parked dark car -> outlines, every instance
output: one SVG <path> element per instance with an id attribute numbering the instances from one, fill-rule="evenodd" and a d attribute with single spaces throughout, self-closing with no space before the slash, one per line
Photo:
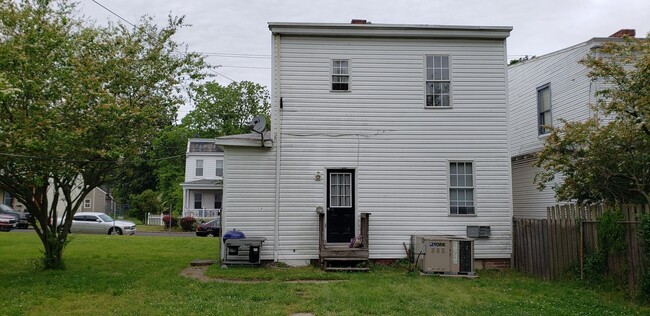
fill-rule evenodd
<path id="1" fill-rule="evenodd" d="M 9 231 L 15 228 L 17 224 L 17 221 L 14 216 L 8 215 L 0 214 L 0 231 Z"/>
<path id="2" fill-rule="evenodd" d="M 19 212 L 14 210 L 10 207 L 4 204 L 0 204 L 0 214 L 9 215 L 14 217 L 18 223 L 17 224 L 17 228 L 25 229 L 28 228 L 29 224 L 29 216 L 32 216 L 27 212 Z"/>
<path id="3" fill-rule="evenodd" d="M 218 218 L 207 222 L 198 224 L 197 226 L 196 233 L 197 236 L 206 237 L 216 237 L 220 235 L 220 219 Z"/>

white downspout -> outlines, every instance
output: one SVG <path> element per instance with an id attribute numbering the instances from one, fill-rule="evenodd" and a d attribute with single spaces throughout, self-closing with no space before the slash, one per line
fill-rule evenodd
<path id="1" fill-rule="evenodd" d="M 280 189 L 281 154 L 281 113 L 280 104 L 281 100 L 280 87 L 280 34 L 274 34 L 273 39 L 274 53 L 272 58 L 273 66 L 272 90 L 274 100 L 273 105 L 274 121 L 271 128 L 275 130 L 275 134 L 276 164 L 275 203 L 275 218 L 274 241 L 274 262 L 278 262 L 279 248 L 279 225 Z"/>

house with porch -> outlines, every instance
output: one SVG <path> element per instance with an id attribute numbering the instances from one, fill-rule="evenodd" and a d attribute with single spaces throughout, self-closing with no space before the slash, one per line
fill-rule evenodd
<path id="1" fill-rule="evenodd" d="M 224 151 L 224 167 L 222 227 L 226 231 L 237 228 L 249 236 L 266 237 L 260 259 L 303 265 L 316 260 L 341 259 L 404 259 L 412 235 L 446 234 L 465 237 L 470 226 L 489 226 L 489 234 L 475 241 L 475 259 L 478 267 L 508 266 L 511 256 L 511 228 L 512 218 L 510 163 L 507 128 L 508 124 L 506 42 L 512 28 L 495 26 L 388 25 L 355 20 L 350 24 L 304 23 L 269 23 L 272 39 L 272 125 L 269 131 L 216 138 L 216 142 Z M 359 249 L 347 247 L 353 237 L 363 241 Z"/>
<path id="2" fill-rule="evenodd" d="M 200 218 L 214 218 L 218 217 L 222 207 L 223 186 L 224 156 L 223 150 L 216 145 L 214 139 L 191 138 L 188 141 L 186 153 L 185 176 L 185 180 L 181 185 L 183 192 L 183 217 L 190 216 Z"/>
<path id="3" fill-rule="evenodd" d="M 635 30 L 623 29 L 607 37 L 596 37 L 564 49 L 514 64 L 508 67 L 510 117 L 508 130 L 510 142 L 509 149 L 512 163 L 513 211 L 515 217 L 530 218 L 547 218 L 547 207 L 558 204 L 567 203 L 556 200 L 553 187 L 563 182 L 561 176 L 557 175 L 552 183 L 548 183 L 544 190 L 539 191 L 534 181 L 535 176 L 541 169 L 533 166 L 538 152 L 542 150 L 545 140 L 550 134 L 550 127 L 559 127 L 565 121 L 584 121 L 595 116 L 605 122 L 608 118 L 593 111 L 592 105 L 596 103 L 596 91 L 603 88 L 605 84 L 598 80 L 591 80 L 588 76 L 589 69 L 579 62 L 590 54 L 595 54 L 597 48 L 608 42 L 621 42 L 623 35 L 635 37 Z"/>

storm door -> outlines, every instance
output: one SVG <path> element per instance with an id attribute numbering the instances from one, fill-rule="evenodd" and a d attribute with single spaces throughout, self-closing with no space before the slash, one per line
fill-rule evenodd
<path id="1" fill-rule="evenodd" d="M 328 170 L 327 175 L 327 242 L 330 243 L 349 242 L 355 236 L 355 225 L 354 216 L 355 212 L 354 203 L 354 170 Z"/>

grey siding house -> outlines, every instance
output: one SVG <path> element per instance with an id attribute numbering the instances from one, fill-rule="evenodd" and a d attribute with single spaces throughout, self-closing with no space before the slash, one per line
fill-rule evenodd
<path id="1" fill-rule="evenodd" d="M 510 140 L 509 150 L 512 162 L 513 209 L 515 217 L 536 218 L 546 218 L 546 207 L 564 202 L 557 201 L 552 187 L 562 182 L 562 178 L 558 175 L 553 183 L 549 183 L 544 191 L 538 191 L 534 178 L 539 169 L 533 166 L 537 153 L 542 149 L 549 134 L 549 126 L 561 127 L 562 121 L 584 121 L 591 117 L 598 117 L 604 122 L 608 119 L 593 111 L 591 105 L 596 102 L 595 92 L 604 87 L 601 81 L 593 81 L 587 76 L 588 68 L 578 62 L 583 59 L 595 49 L 607 42 L 620 41 L 622 35 L 634 35 L 634 30 L 622 30 L 606 38 L 594 38 L 567 48 L 512 65 L 508 67 L 510 116 L 508 131 Z"/>

